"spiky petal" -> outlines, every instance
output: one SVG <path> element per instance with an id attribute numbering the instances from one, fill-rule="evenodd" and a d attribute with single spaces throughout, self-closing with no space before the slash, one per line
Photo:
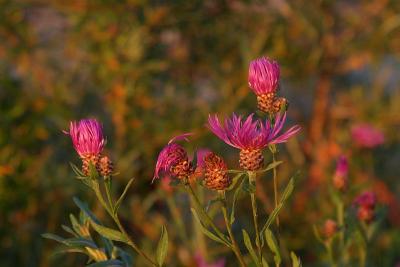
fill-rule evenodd
<path id="1" fill-rule="evenodd" d="M 70 127 L 69 132 L 64 131 L 64 133 L 70 135 L 75 149 L 81 158 L 85 158 L 93 156 L 98 156 L 102 151 L 106 142 L 104 138 L 101 124 L 95 119 L 83 119 L 77 122 L 75 121 L 70 122 Z"/>
<path id="2" fill-rule="evenodd" d="M 280 69 L 278 63 L 275 61 L 265 57 L 260 58 L 250 62 L 248 79 L 249 85 L 256 95 L 261 95 L 271 93 L 275 93 L 277 90 L 279 81 L 280 73 Z"/>
<path id="3" fill-rule="evenodd" d="M 239 149 L 244 150 L 244 149 L 251 150 L 262 149 L 271 144 L 276 144 L 285 142 L 300 130 L 300 126 L 296 125 L 292 127 L 281 135 L 280 133 L 286 118 L 286 112 L 284 115 L 278 114 L 275 118 L 275 123 L 272 125 L 268 119 L 264 123 L 260 120 L 253 120 L 253 113 L 244 120 L 241 116 L 233 114 L 231 118 L 225 120 L 222 125 L 216 115 L 210 115 L 208 121 L 208 127 L 213 133 L 227 144 Z"/>

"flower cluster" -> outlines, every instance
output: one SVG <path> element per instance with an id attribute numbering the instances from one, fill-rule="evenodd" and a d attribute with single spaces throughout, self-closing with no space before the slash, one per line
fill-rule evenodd
<path id="1" fill-rule="evenodd" d="M 380 145 L 384 143 L 385 137 L 384 139 L 384 135 L 381 131 L 374 127 L 368 124 L 360 124 L 352 127 L 351 131 L 351 135 L 353 140 L 358 147 L 365 148 L 373 148 Z"/>
<path id="2" fill-rule="evenodd" d="M 348 161 L 346 157 L 342 155 L 343 156 L 340 156 L 337 162 L 336 169 L 333 179 L 333 184 L 336 189 L 341 190 L 345 190 L 347 186 L 348 182 Z"/>

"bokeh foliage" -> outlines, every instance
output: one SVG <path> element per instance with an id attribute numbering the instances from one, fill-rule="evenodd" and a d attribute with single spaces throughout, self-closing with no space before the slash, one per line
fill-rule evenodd
<path id="1" fill-rule="evenodd" d="M 392 266 L 399 257 L 395 252 L 400 249 L 398 202 L 400 189 L 398 179 L 400 111 L 399 69 L 400 43 L 400 6 L 397 0 L 349 1 L 148 1 L 144 0 L 108 1 L 24 1 L 0 0 L 0 266 L 52 266 L 58 260 L 50 257 L 52 245 L 40 237 L 41 232 L 59 232 L 58 225 L 68 221 L 68 213 L 77 211 L 71 200 L 73 195 L 87 195 L 74 179 L 67 163 L 78 161 L 68 138 L 61 134 L 71 120 L 92 116 L 103 121 L 108 140 L 107 148 L 116 162 L 121 186 L 131 177 L 137 177 L 123 216 L 134 232 L 147 234 L 158 240 L 158 231 L 145 223 L 149 218 L 156 223 L 167 219 L 154 208 L 149 215 L 141 203 L 153 197 L 155 186 L 150 184 L 157 152 L 174 135 L 189 131 L 197 133 L 193 139 L 196 147 L 211 147 L 225 150 L 231 164 L 236 164 L 234 153 L 210 135 L 204 127 L 208 114 L 214 112 L 226 115 L 234 111 L 249 113 L 255 110 L 255 98 L 247 86 L 247 68 L 250 60 L 265 55 L 278 60 L 282 69 L 281 93 L 290 100 L 289 117 L 304 126 L 300 139 L 289 143 L 282 157 L 288 166 L 280 172 L 285 179 L 291 175 L 290 170 L 301 169 L 303 177 L 291 206 L 282 220 L 287 230 L 286 242 L 299 253 L 306 265 L 317 264 L 318 244 L 309 241 L 310 223 L 317 223 L 328 216 L 330 207 L 324 198 L 336 157 L 342 153 L 352 154 L 352 179 L 379 190 L 380 199 L 389 206 L 389 216 L 385 224 L 387 232 L 382 238 L 378 252 L 387 256 L 381 266 Z M 353 148 L 349 133 L 350 126 L 358 122 L 368 122 L 382 129 L 386 137 L 385 145 L 367 153 Z M 83 262 L 82 258 L 67 257 L 58 263 L 68 266 Z M 259 196 L 265 203 L 266 211 L 270 208 L 269 192 Z"/>

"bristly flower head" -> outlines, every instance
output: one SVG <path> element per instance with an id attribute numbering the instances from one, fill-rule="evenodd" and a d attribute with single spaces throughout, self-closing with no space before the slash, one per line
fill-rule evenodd
<path id="1" fill-rule="evenodd" d="M 186 133 L 173 138 L 169 141 L 167 145 L 161 151 L 158 157 L 157 161 L 154 175 L 153 180 L 160 177 L 162 174 L 171 175 L 181 178 L 189 175 L 192 171 L 192 167 L 189 161 L 187 153 L 185 149 L 180 145 L 174 142 L 182 140 L 188 141 L 187 137 L 193 134 L 189 133 Z"/>
<path id="2" fill-rule="evenodd" d="M 279 80 L 280 74 L 280 69 L 278 63 L 265 57 L 263 57 L 250 62 L 248 79 L 249 85 L 256 95 L 261 95 L 271 93 L 275 93 L 278 87 Z"/>
<path id="3" fill-rule="evenodd" d="M 288 139 L 294 135 L 300 130 L 300 126 L 296 125 L 292 127 L 283 134 L 279 135 L 286 119 L 286 112 L 284 115 L 278 114 L 275 118 L 275 122 L 273 126 L 268 119 L 264 123 L 260 120 L 253 121 L 253 114 L 247 117 L 246 121 L 242 121 L 242 117 L 235 114 L 233 114 L 231 118 L 225 120 L 224 124 L 221 124 L 217 116 L 209 116 L 208 122 L 208 126 L 211 131 L 222 140 L 229 145 L 242 150 L 246 149 L 249 150 L 262 149 L 271 144 L 275 144 L 287 142 Z"/>
<path id="4" fill-rule="evenodd" d="M 369 148 L 373 148 L 384 143 L 384 134 L 379 130 L 372 126 L 368 124 L 359 124 L 361 125 L 356 125 L 352 127 L 351 132 L 352 138 L 356 145 L 360 147 Z"/>
<path id="5" fill-rule="evenodd" d="M 81 158 L 97 157 L 102 151 L 106 142 L 104 138 L 101 124 L 95 119 L 83 119 L 77 122 L 75 121 L 70 122 L 70 127 L 69 132 L 63 132 L 70 135 L 75 149 Z"/>
<path id="6" fill-rule="evenodd" d="M 292 127 L 284 133 L 280 134 L 286 119 L 286 112 L 284 115 L 278 114 L 275 118 L 275 123 L 273 124 L 267 119 L 264 124 L 261 120 L 253 120 L 253 114 L 247 117 L 247 119 L 243 121 L 241 116 L 236 116 L 234 113 L 231 118 L 225 120 L 224 124 L 221 124 L 217 116 L 209 116 L 208 123 L 209 129 L 217 136 L 226 143 L 236 148 L 240 149 L 240 165 L 244 170 L 254 171 L 260 169 L 263 163 L 262 149 L 271 144 L 276 144 L 285 142 L 299 131 L 300 127 L 296 125 Z"/>

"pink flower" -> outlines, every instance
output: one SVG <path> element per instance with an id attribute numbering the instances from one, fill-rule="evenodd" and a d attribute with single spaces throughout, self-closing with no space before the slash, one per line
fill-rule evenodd
<path id="1" fill-rule="evenodd" d="M 369 223 L 373 220 L 375 213 L 374 211 L 377 200 L 376 201 L 376 196 L 373 192 L 367 191 L 357 197 L 354 201 L 355 204 L 358 205 L 357 216 L 359 220 L 364 221 L 367 223 Z"/>
<path id="2" fill-rule="evenodd" d="M 339 190 L 343 190 L 347 187 L 348 179 L 348 162 L 346 157 L 342 155 L 343 156 L 340 156 L 337 162 L 335 174 L 333 178 L 333 185 Z"/>
<path id="3" fill-rule="evenodd" d="M 180 145 L 173 142 L 177 141 L 184 140 L 188 141 L 187 137 L 193 134 L 189 133 L 186 133 L 173 138 L 168 142 L 167 146 L 164 147 L 159 154 L 157 161 L 154 175 L 153 180 L 160 177 L 163 174 L 168 175 L 172 175 L 181 178 L 188 175 L 191 171 L 191 164 L 189 161 L 188 156 L 186 150 Z"/>
<path id="4" fill-rule="evenodd" d="M 351 132 L 352 138 L 358 147 L 373 148 L 384 143 L 384 134 L 379 130 L 368 124 L 360 124 L 353 127 L 352 126 Z"/>
<path id="5" fill-rule="evenodd" d="M 81 158 L 85 158 L 96 157 L 101 153 L 106 142 L 103 136 L 102 127 L 98 121 L 94 119 L 84 119 L 77 122 L 75 121 L 70 122 L 70 127 L 69 132 L 64 131 L 64 133 L 70 135 L 75 149 Z"/>
<path id="6" fill-rule="evenodd" d="M 253 121 L 253 113 L 244 121 L 242 121 L 242 117 L 233 114 L 232 118 L 225 120 L 224 124 L 221 124 L 217 116 L 209 116 L 208 123 L 209 129 L 217 136 L 226 143 L 236 148 L 240 149 L 240 158 L 239 163 L 242 168 L 248 171 L 256 171 L 262 168 L 264 160 L 262 153 L 262 149 L 271 144 L 285 143 L 291 136 L 296 134 L 301 128 L 297 125 L 292 127 L 284 133 L 280 134 L 286 119 L 286 112 L 283 116 L 279 114 L 275 118 L 275 123 L 273 124 L 267 120 L 264 123 L 260 120 Z"/>
<path id="7" fill-rule="evenodd" d="M 271 93 L 275 93 L 277 90 L 280 74 L 280 70 L 279 66 L 277 62 L 264 57 L 263 57 L 250 62 L 248 78 L 249 85 L 256 95 L 261 95 Z"/>
<path id="8" fill-rule="evenodd" d="M 224 267 L 225 265 L 225 259 L 218 259 L 216 262 L 212 263 L 207 263 L 205 259 L 200 253 L 196 253 L 196 255 L 194 256 L 197 266 L 198 267 Z"/>
<path id="9" fill-rule="evenodd" d="M 224 124 L 221 124 L 217 116 L 209 116 L 208 122 L 208 126 L 211 131 L 222 140 L 229 145 L 242 150 L 256 149 L 260 149 L 264 148 L 270 144 L 275 144 L 287 142 L 288 139 L 294 135 L 300 130 L 300 126 L 297 125 L 293 126 L 283 134 L 279 135 L 283 127 L 283 125 L 286 119 L 286 112 L 282 117 L 279 113 L 275 118 L 275 122 L 273 126 L 268 119 L 264 123 L 260 120 L 253 121 L 253 113 L 243 122 L 241 116 L 236 116 L 234 113 L 231 118 L 225 120 Z"/>
<path id="10" fill-rule="evenodd" d="M 376 194 L 370 191 L 366 191 L 359 195 L 354 201 L 354 203 L 360 206 L 362 206 L 370 208 L 374 208 L 376 204 L 377 201 Z"/>

